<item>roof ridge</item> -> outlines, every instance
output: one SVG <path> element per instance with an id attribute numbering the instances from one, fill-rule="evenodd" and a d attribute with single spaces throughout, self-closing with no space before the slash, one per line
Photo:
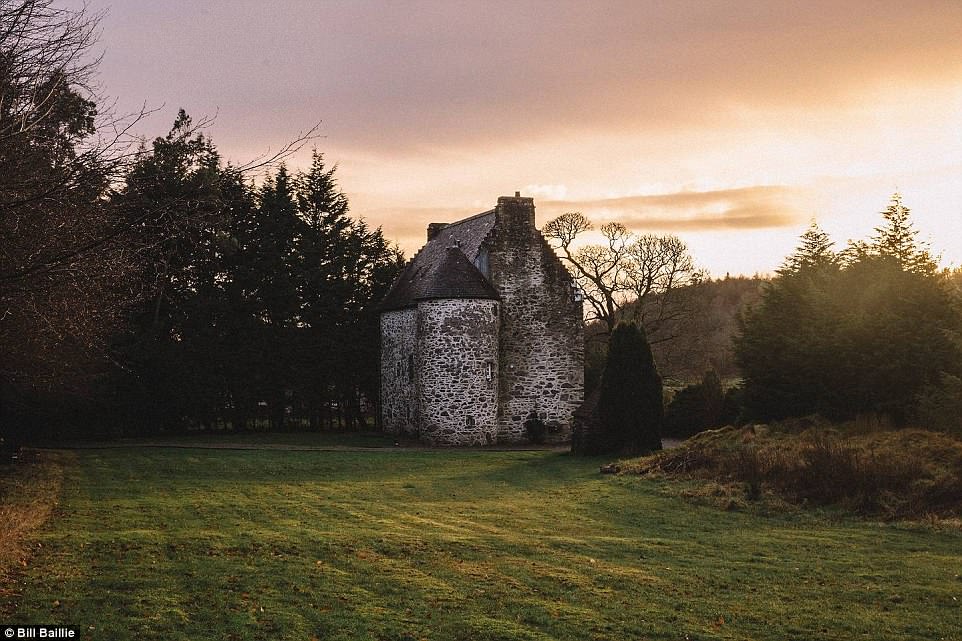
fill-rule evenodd
<path id="1" fill-rule="evenodd" d="M 445 224 L 444 230 L 452 226 L 457 225 L 464 223 L 469 222 L 477 218 L 495 213 L 496 209 L 490 209 L 490 210 L 482 212 L 469 216 L 469 217 Z"/>

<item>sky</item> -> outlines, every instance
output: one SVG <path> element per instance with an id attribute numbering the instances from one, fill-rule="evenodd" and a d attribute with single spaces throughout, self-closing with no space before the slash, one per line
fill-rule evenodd
<path id="1" fill-rule="evenodd" d="M 776 269 L 814 218 L 840 246 L 870 236 L 895 190 L 901 193 L 922 235 L 946 266 L 962 266 L 962 1 L 870 0 L 721 2 L 577 1 L 394 2 L 274 0 L 87 0 L 88 12 L 105 12 L 101 25 L 100 85 L 120 110 L 155 109 L 137 128 L 148 139 L 166 132 L 181 106 L 195 118 L 215 117 L 208 132 L 223 156 L 239 164 L 273 150 L 320 122 L 313 144 L 334 165 L 353 214 L 379 226 L 410 255 L 424 242 L 427 223 L 452 221 L 493 207 L 499 195 L 534 196 L 539 226 L 565 211 L 581 211 L 597 224 L 618 220 L 639 233 L 676 234 L 687 243 L 697 263 L 714 275 L 768 273 Z M 295 169 L 309 165 L 310 146 L 287 161 Z"/>

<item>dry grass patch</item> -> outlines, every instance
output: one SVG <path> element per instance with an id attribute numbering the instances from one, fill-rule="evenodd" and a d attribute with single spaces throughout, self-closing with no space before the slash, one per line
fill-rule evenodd
<path id="1" fill-rule="evenodd" d="M 728 427 L 704 432 L 686 441 L 681 447 L 617 464 L 619 471 L 626 473 L 704 480 L 704 487 L 684 490 L 691 495 L 713 496 L 737 505 L 740 500 L 754 501 L 760 499 L 797 505 L 835 505 L 860 514 L 893 519 L 935 518 L 952 520 L 962 516 L 962 442 L 943 434 L 914 429 L 891 431 L 855 433 L 823 426 L 808 426 L 799 433 L 796 425 L 778 426 L 751 425 L 743 428 Z"/>
<path id="2" fill-rule="evenodd" d="M 57 452 L 42 452 L 27 457 L 25 462 L 0 466 L 0 553 L 0 592 L 10 591 L 11 576 L 27 565 L 31 549 L 30 536 L 47 522 L 57 504 L 63 482 L 64 466 L 73 458 L 72 454 Z"/>

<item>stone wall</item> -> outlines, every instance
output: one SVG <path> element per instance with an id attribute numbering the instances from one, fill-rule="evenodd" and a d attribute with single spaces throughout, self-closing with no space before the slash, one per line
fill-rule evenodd
<path id="1" fill-rule="evenodd" d="M 548 426 L 547 442 L 565 442 L 571 439 L 571 417 L 584 398 L 584 346 L 581 302 L 576 299 L 570 275 L 534 225 L 534 206 L 532 198 L 499 198 L 494 229 L 485 243 L 492 280 L 501 295 L 500 412 L 497 440 L 504 443 L 524 442 L 528 440 L 523 423 L 533 411 Z"/>
<path id="2" fill-rule="evenodd" d="M 380 317 L 381 329 L 381 418 L 384 431 L 394 434 L 417 435 L 419 411 L 417 400 L 417 381 L 418 377 L 416 351 L 417 312 L 414 308 L 383 312 Z"/>
<path id="3" fill-rule="evenodd" d="M 421 422 L 420 436 L 426 443 L 434 445 L 487 445 L 496 442 L 498 427 L 498 360 L 499 306 L 496 300 L 445 299 L 420 301 L 417 308 L 418 364 L 418 383 L 420 392 Z"/>

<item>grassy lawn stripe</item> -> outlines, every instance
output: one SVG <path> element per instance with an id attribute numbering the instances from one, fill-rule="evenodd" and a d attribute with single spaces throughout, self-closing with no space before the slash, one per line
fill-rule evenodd
<path id="1" fill-rule="evenodd" d="M 598 475 L 598 461 L 549 452 L 344 452 L 168 450 L 146 449 L 80 451 L 65 473 L 65 489 L 58 515 L 39 534 L 40 549 L 19 585 L 22 596 L 6 598 L 16 621 L 82 624 L 91 639 L 685 639 L 959 639 L 962 560 L 962 534 L 957 530 L 853 520 L 828 512 L 771 514 L 722 510 L 672 496 L 662 481 Z"/>

